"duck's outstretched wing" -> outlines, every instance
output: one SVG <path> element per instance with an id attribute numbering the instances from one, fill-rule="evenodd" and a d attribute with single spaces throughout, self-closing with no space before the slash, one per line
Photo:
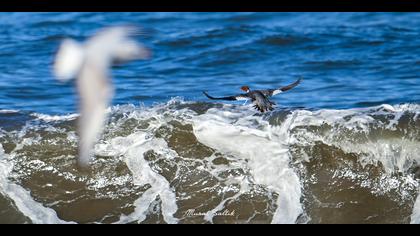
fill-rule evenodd
<path id="1" fill-rule="evenodd" d="M 232 96 L 222 97 L 213 97 L 208 94 L 204 91 L 203 90 L 203 94 L 210 99 L 215 100 L 226 100 L 230 101 L 237 100 L 248 100 L 251 98 L 249 97 L 245 94 L 241 94 Z"/>
<path id="2" fill-rule="evenodd" d="M 280 93 L 287 91 L 297 86 L 302 80 L 302 78 L 299 78 L 298 80 L 293 83 L 286 86 L 275 89 L 261 90 L 262 93 L 266 96 L 273 96 Z"/>

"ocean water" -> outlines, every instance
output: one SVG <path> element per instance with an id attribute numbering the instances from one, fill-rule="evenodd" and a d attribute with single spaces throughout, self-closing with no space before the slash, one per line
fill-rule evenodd
<path id="1" fill-rule="evenodd" d="M 420 223 L 420 71 L 420 13 L 152 13 L 0 13 L 0 223 Z M 110 117 L 103 134 L 95 147 L 95 159 L 90 173 L 80 173 L 76 168 L 78 134 L 76 128 L 78 116 L 77 99 L 74 82 L 60 83 L 52 76 L 51 69 L 54 55 L 61 41 L 67 37 L 83 40 L 104 26 L 131 24 L 142 26 L 146 34 L 137 38 L 154 51 L 152 59 L 115 67 L 112 72 L 115 96 L 108 110 Z M 299 76 L 305 78 L 298 87 L 272 98 L 278 105 L 273 112 L 261 114 L 242 102 L 209 101 L 202 94 L 203 89 L 215 96 L 236 95 L 243 84 L 255 89 L 273 88 L 291 83 Z"/>

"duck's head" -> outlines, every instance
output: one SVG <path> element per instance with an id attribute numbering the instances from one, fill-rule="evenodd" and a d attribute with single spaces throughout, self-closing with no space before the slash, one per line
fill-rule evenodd
<path id="1" fill-rule="evenodd" d="M 248 93 L 250 90 L 248 86 L 242 86 L 241 89 L 242 90 Z"/>

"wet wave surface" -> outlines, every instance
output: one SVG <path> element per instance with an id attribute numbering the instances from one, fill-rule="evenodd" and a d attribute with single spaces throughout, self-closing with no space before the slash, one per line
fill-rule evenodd
<path id="1" fill-rule="evenodd" d="M 420 176 L 419 161 L 420 108 L 417 104 L 381 105 L 374 107 L 336 110 L 295 108 L 282 109 L 263 115 L 255 112 L 250 106 L 213 104 L 187 101 L 176 98 L 168 102 L 146 107 L 130 105 L 109 107 L 110 118 L 102 137 L 95 147 L 95 160 L 89 173 L 76 170 L 77 141 L 78 137 L 76 130 L 77 114 L 57 116 L 16 111 L 3 111 L 0 116 L 3 121 L 0 126 L 0 190 L 0 222 L 29 223 L 409 223 L 419 223 L 418 193 Z M 21 124 L 11 129 L 8 123 L 17 124 Z M 13 115 L 15 121 L 7 121 Z"/>

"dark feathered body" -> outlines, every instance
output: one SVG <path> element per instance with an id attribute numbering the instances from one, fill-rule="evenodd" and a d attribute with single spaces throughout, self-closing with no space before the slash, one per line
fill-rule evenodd
<path id="1" fill-rule="evenodd" d="M 257 90 L 253 91 L 251 91 L 247 93 L 248 97 L 250 97 L 251 100 L 254 105 L 254 109 L 255 108 L 261 112 L 271 111 L 275 109 L 272 107 L 276 104 L 275 103 L 270 101 L 267 96 L 264 95 L 261 91 Z"/>
<path id="2" fill-rule="evenodd" d="M 286 86 L 274 89 L 260 90 L 250 90 L 248 86 L 242 86 L 241 89 L 247 93 L 232 96 L 224 97 L 213 97 L 203 91 L 204 95 L 210 99 L 215 100 L 226 100 L 230 101 L 237 100 L 251 100 L 255 108 L 261 112 L 265 112 L 274 110 L 273 105 L 274 107 L 275 103 L 270 101 L 268 98 L 275 95 L 289 90 L 297 86 L 301 81 L 301 79 L 299 79 L 293 83 Z"/>

